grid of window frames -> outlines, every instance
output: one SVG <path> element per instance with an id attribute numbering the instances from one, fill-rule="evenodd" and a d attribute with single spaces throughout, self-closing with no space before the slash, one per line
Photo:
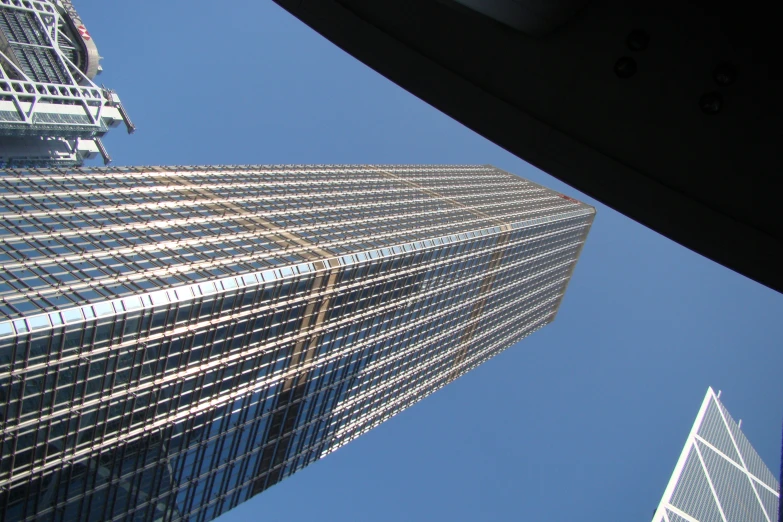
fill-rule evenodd
<path id="1" fill-rule="evenodd" d="M 593 208 L 490 166 L 250 166 L 124 168 L 4 172 L 0 178 L 0 423 L 0 515 L 7 520 L 210 520 L 370 429 L 553 320 L 594 217 Z"/>

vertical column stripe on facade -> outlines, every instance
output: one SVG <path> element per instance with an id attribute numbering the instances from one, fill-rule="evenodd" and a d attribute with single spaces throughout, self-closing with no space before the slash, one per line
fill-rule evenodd
<path id="1" fill-rule="evenodd" d="M 0 513 L 11 519 L 209 520 L 343 445 L 547 324 L 555 315 L 594 216 L 593 208 L 489 166 L 308 166 L 148 167 L 54 170 L 7 170 L 0 177 L 0 409 L 2 420 L 0 468 Z"/>

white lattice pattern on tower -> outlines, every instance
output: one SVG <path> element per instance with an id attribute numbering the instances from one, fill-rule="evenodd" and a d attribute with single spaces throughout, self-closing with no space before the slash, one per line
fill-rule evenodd
<path id="1" fill-rule="evenodd" d="M 0 156 L 0 167 L 16 166 L 77 165 L 97 151 L 103 155 L 105 163 L 111 160 L 100 142 L 100 137 L 124 120 L 130 133 L 134 128 L 115 93 L 94 83 L 93 78 L 100 72 L 99 57 L 95 44 L 70 3 L 64 0 L 0 0 L 0 135 L 5 143 Z M 79 145 L 83 140 L 94 144 Z"/>
<path id="2" fill-rule="evenodd" d="M 707 393 L 677 465 L 653 518 L 653 522 L 776 522 L 779 500 L 779 484 L 720 401 L 718 395 L 710 388 Z"/>

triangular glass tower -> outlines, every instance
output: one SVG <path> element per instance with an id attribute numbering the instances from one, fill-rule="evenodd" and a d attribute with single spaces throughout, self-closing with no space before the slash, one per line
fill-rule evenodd
<path id="1" fill-rule="evenodd" d="M 773 522 L 777 520 L 779 500 L 779 483 L 755 451 L 719 399 L 719 395 L 709 388 L 676 467 L 653 518 L 653 522 Z"/>

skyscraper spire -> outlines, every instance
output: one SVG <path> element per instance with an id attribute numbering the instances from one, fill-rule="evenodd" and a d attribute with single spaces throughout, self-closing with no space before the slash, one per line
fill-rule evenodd
<path id="1" fill-rule="evenodd" d="M 741 522 L 764 522 L 773 520 L 780 509 L 780 484 L 761 459 L 719 399 L 720 393 L 716 394 L 709 388 L 665 492 L 653 517 L 653 522 L 710 521 Z"/>

